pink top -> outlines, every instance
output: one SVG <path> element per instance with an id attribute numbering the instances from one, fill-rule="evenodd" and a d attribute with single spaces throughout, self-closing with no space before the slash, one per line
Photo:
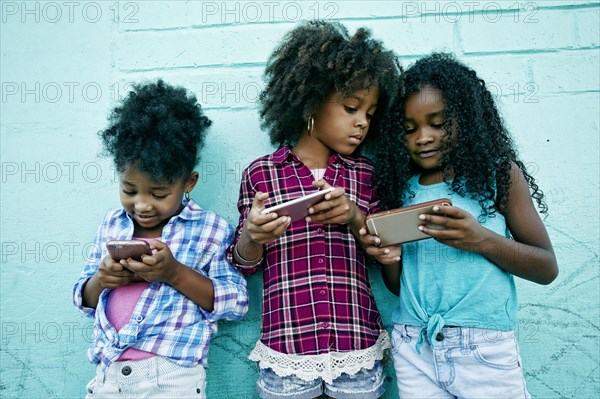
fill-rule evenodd
<path id="1" fill-rule="evenodd" d="M 126 324 L 130 322 L 131 316 L 139 298 L 144 290 L 148 287 L 149 283 L 145 281 L 139 281 L 135 280 L 124 286 L 118 287 L 112 290 L 108 295 L 106 309 L 106 315 L 109 321 L 115 328 L 118 332 Z M 127 348 L 116 361 L 136 360 L 140 360 L 156 356 L 156 354 L 132 348 Z M 132 239 L 143 240 L 149 243 L 152 239 L 134 237 Z"/>

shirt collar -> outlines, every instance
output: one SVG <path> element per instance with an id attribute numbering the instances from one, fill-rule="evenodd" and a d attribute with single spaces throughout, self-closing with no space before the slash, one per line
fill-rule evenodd
<path id="1" fill-rule="evenodd" d="M 272 156 L 273 162 L 276 164 L 281 164 L 287 160 L 295 161 L 296 162 L 300 162 L 299 158 L 291 151 L 291 147 L 288 143 L 275 151 Z M 334 164 L 340 162 L 346 164 L 347 166 L 354 167 L 356 162 L 355 156 L 351 155 L 342 155 L 338 153 L 333 153 L 329 158 L 329 164 Z"/>

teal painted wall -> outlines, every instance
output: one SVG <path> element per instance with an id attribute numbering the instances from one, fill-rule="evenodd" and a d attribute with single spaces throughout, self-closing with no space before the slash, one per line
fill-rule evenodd
<path id="1" fill-rule="evenodd" d="M 432 50 L 452 50 L 479 72 L 494 90 L 521 154 L 546 193 L 551 214 L 546 220 L 562 273 L 548 288 L 519 280 L 519 336 L 528 387 L 535 398 L 594 398 L 600 396 L 599 151 L 599 45 L 600 5 L 598 1 L 556 1 L 436 2 L 181 2 L 153 1 L 69 2 L 1 1 L 1 219 L 0 398 L 80 398 L 94 370 L 84 353 L 91 337 L 91 322 L 80 316 L 71 304 L 71 290 L 103 212 L 119 205 L 116 180 L 110 161 L 96 157 L 100 147 L 95 133 L 104 126 L 109 109 L 125 93 L 130 82 L 159 77 L 193 90 L 214 122 L 200 166 L 201 181 L 192 195 L 203 207 L 217 211 L 235 226 L 237 218 L 236 202 L 241 171 L 252 159 L 271 151 L 265 133 L 259 130 L 256 102 L 265 61 L 277 41 L 300 19 L 319 18 L 340 20 L 352 29 L 366 25 L 400 55 L 405 66 Z M 249 278 L 252 307 L 244 323 L 223 323 L 211 347 L 207 389 L 211 398 L 253 398 L 256 368 L 245 359 L 259 333 L 261 276 Z M 377 271 L 372 273 L 373 289 L 387 326 L 395 298 L 385 290 Z M 385 398 L 398 397 L 390 368 L 391 386 Z"/>

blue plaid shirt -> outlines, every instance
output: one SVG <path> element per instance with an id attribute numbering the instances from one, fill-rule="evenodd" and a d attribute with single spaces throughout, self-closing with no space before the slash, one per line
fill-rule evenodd
<path id="1" fill-rule="evenodd" d="M 225 253 L 233 238 L 233 232 L 227 222 L 214 213 L 202 210 L 193 200 L 189 200 L 182 211 L 171 219 L 163 229 L 162 238 L 178 261 L 210 279 L 214 287 L 214 309 L 211 313 L 203 309 L 169 285 L 162 283 L 150 283 L 138 300 L 129 322 L 117 332 L 106 316 L 107 299 L 110 289 L 103 289 L 96 309 L 84 307 L 82 295 L 84 285 L 97 271 L 102 258 L 107 255 L 106 242 L 112 240 L 132 239 L 134 229 L 133 222 L 123 209 L 107 212 L 96 234 L 95 242 L 82 273 L 74 287 L 73 302 L 82 313 L 95 319 L 93 341 L 88 351 L 88 358 L 95 364 L 101 363 L 105 369 L 120 356 L 123 351 L 131 347 L 166 357 L 182 366 L 207 365 L 207 356 L 210 339 L 217 331 L 217 319 L 240 320 L 248 310 L 248 297 L 246 283 L 241 274 L 227 262 Z"/>

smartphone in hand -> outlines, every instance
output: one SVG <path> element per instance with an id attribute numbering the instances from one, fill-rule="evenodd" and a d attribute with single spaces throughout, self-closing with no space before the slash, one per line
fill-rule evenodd
<path id="1" fill-rule="evenodd" d="M 123 259 L 131 258 L 140 262 L 143 254 L 152 255 L 152 252 L 150 246 L 146 241 L 138 240 L 115 240 L 113 241 L 108 241 L 106 245 L 109 253 L 112 259 L 117 262 Z"/>
<path id="2" fill-rule="evenodd" d="M 423 221 L 418 218 L 420 214 L 434 213 L 432 209 L 435 206 L 452 206 L 452 201 L 446 198 L 435 200 L 410 206 L 368 215 L 365 221 L 369 234 L 380 236 L 381 246 L 395 245 L 407 242 L 430 238 L 430 236 L 420 231 L 417 226 L 424 225 L 433 229 L 442 229 L 442 226 L 428 225 Z"/>
<path id="3" fill-rule="evenodd" d="M 323 200 L 326 194 L 330 193 L 336 188 L 331 187 L 288 201 L 265 209 L 260 213 L 264 215 L 271 213 L 275 213 L 279 216 L 289 216 L 292 222 L 302 219 L 309 215 L 308 209 Z"/>

